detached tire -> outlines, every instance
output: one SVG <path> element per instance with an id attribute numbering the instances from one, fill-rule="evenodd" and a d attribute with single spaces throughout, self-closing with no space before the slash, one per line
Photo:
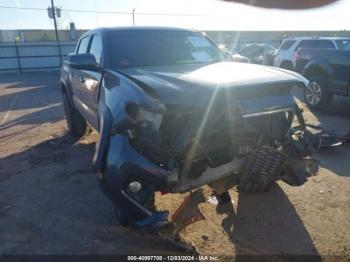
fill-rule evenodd
<path id="1" fill-rule="evenodd" d="M 322 76 L 313 76 L 309 78 L 309 84 L 304 90 L 304 98 L 307 105 L 312 109 L 316 109 L 320 110 L 325 109 L 329 106 L 331 102 L 333 97 L 333 93 L 329 92 L 328 87 L 328 85 L 326 77 Z"/>
<path id="2" fill-rule="evenodd" d="M 240 179 L 239 187 L 238 188 L 240 192 L 245 193 L 262 193 L 268 191 L 271 185 L 276 179 L 280 173 L 282 169 L 283 164 L 285 160 L 285 156 L 280 152 L 268 147 L 262 147 L 251 152 L 247 157 L 244 164 Z"/>
<path id="3" fill-rule="evenodd" d="M 104 171 L 102 170 L 97 173 L 97 178 L 99 186 L 103 194 L 113 203 L 114 207 L 114 213 L 116 217 L 118 220 L 119 224 L 123 226 L 127 226 L 129 223 L 128 217 L 126 216 L 118 206 L 117 204 L 113 202 L 113 198 L 107 188 L 105 184 L 105 180 L 103 178 L 103 173 Z M 104 169 L 104 167 L 101 168 Z"/>
<path id="4" fill-rule="evenodd" d="M 86 130 L 86 122 L 85 120 L 73 105 L 69 102 L 68 96 L 69 95 L 65 92 L 62 93 L 63 99 L 64 111 L 65 113 L 67 125 L 70 133 L 73 137 L 79 138 L 81 137 L 85 134 Z"/>

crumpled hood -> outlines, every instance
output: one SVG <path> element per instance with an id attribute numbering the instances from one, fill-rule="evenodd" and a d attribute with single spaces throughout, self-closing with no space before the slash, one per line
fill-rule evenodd
<path id="1" fill-rule="evenodd" d="M 227 89 L 231 90 L 254 86 L 257 88 L 273 84 L 279 84 L 288 86 L 293 85 L 307 85 L 308 81 L 303 77 L 296 73 L 286 70 L 278 68 L 243 63 L 229 62 L 222 62 L 208 65 L 198 64 L 178 65 L 164 66 L 155 66 L 132 68 L 126 68 L 118 70 L 121 73 L 140 84 L 146 85 L 154 90 L 163 102 L 168 103 L 177 103 L 181 100 L 181 104 L 198 104 L 207 103 L 214 91 L 218 91 L 218 89 Z"/>

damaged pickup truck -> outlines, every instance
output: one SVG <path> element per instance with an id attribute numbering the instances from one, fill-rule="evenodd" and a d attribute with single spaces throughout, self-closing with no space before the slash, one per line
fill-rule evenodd
<path id="1" fill-rule="evenodd" d="M 267 191 L 273 181 L 281 180 L 293 186 L 302 185 L 317 169 L 317 162 L 309 157 L 320 147 L 319 138 L 308 131 L 301 112 L 290 93 L 292 86 L 306 87 L 308 81 L 297 73 L 277 68 L 228 61 L 215 44 L 202 33 L 184 29 L 149 27 L 124 27 L 118 28 L 98 29 L 85 33 L 81 38 L 74 54 L 68 56 L 61 69 L 61 86 L 67 123 L 71 134 L 77 137 L 84 135 L 87 122 L 100 133 L 93 161 L 102 190 L 115 206 L 120 221 L 139 226 L 158 224 L 167 220 L 167 212 L 154 211 L 154 194 L 157 190 L 163 193 L 189 192 L 204 185 L 211 186 L 217 196 L 224 196 L 230 188 L 237 186 L 241 192 L 257 193 Z"/>

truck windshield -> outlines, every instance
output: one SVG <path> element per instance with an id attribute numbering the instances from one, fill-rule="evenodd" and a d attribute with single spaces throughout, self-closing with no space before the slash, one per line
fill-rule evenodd
<path id="1" fill-rule="evenodd" d="M 350 39 L 345 39 L 343 40 L 338 40 L 336 41 L 338 46 L 340 50 L 350 50 Z"/>
<path id="2" fill-rule="evenodd" d="M 133 30 L 131 31 L 122 30 L 111 32 L 110 35 L 111 63 L 114 68 L 136 67 L 143 66 L 174 65 L 200 63 L 213 63 L 223 60 L 223 56 L 217 47 L 208 39 L 199 33 L 186 31 L 164 30 Z"/>

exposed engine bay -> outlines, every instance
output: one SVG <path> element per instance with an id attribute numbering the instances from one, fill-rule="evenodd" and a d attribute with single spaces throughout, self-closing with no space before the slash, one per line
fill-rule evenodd
<path id="1" fill-rule="evenodd" d="M 315 173 L 316 167 L 310 168 L 311 163 L 316 164 L 307 157 L 319 149 L 319 139 L 307 130 L 300 111 L 296 104 L 290 110 L 273 112 L 269 111 L 248 115 L 239 114 L 239 108 L 224 108 L 220 110 L 211 108 L 210 113 L 202 112 L 191 112 L 187 113 L 174 111 L 164 114 L 161 125 L 146 123 L 141 127 L 131 132 L 130 141 L 133 147 L 152 162 L 169 171 L 167 179 L 170 186 L 166 189 L 170 192 L 185 192 L 209 183 L 221 193 L 235 185 L 240 185 L 242 192 L 262 192 L 266 191 L 271 182 L 280 179 L 291 185 L 300 185 L 304 183 L 307 177 Z M 300 170 L 295 170 L 295 162 L 298 162 L 298 166 L 305 165 L 305 173 L 301 176 L 296 175 Z M 292 127 L 294 116 L 300 121 L 299 126 Z M 249 182 L 253 179 L 254 183 Z"/>

